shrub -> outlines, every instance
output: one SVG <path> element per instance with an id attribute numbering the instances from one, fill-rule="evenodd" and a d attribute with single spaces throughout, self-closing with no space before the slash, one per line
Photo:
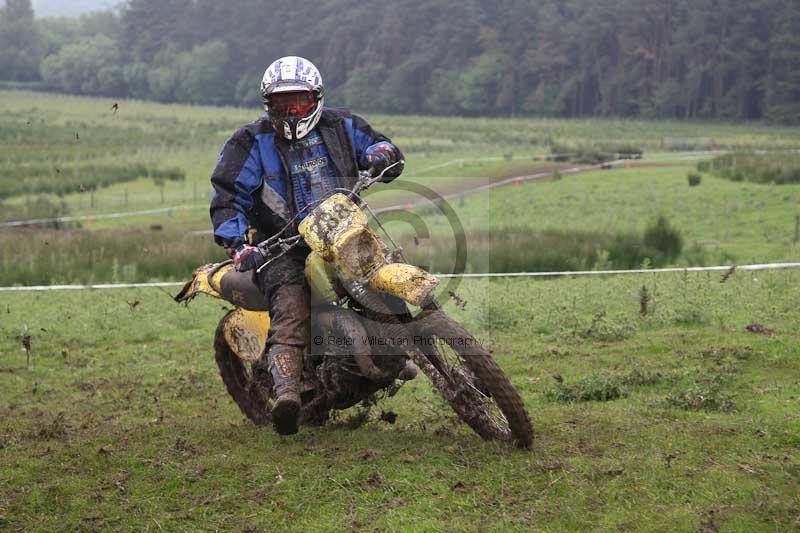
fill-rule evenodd
<path id="1" fill-rule="evenodd" d="M 682 235 L 677 229 L 673 228 L 665 216 L 660 216 L 655 223 L 646 228 L 643 238 L 643 242 L 646 247 L 657 251 L 662 257 L 668 261 L 672 261 L 678 257 L 682 252 L 684 243 Z"/>
<path id="2" fill-rule="evenodd" d="M 749 181 L 757 183 L 772 183 L 780 185 L 794 183 L 800 183 L 800 155 L 792 152 L 774 153 L 735 152 L 723 155 L 712 161 L 698 163 L 697 167 L 700 172 L 711 172 L 716 176 L 735 181 Z"/>
<path id="3" fill-rule="evenodd" d="M 730 395 L 723 393 L 720 389 L 719 384 L 715 383 L 704 384 L 696 381 L 692 386 L 685 390 L 673 393 L 666 398 L 665 402 L 667 406 L 692 411 L 721 412 L 727 412 L 734 411 L 736 407 L 735 403 Z"/>
<path id="4" fill-rule="evenodd" d="M 553 143 L 550 148 L 552 155 L 548 157 L 549 160 L 560 162 L 571 162 L 586 165 L 592 165 L 599 164 L 613 160 L 617 156 L 617 151 L 591 146 L 572 146 Z M 630 149 L 629 146 L 624 148 Z"/>
<path id="5" fill-rule="evenodd" d="M 698 173 L 689 173 L 687 177 L 689 186 L 692 187 L 698 186 L 701 184 L 702 176 Z"/>
<path id="6" fill-rule="evenodd" d="M 561 403 L 570 403 L 596 401 L 601 402 L 612 401 L 627 396 L 618 379 L 612 376 L 594 374 L 579 381 L 573 384 L 567 384 L 559 381 L 554 388 L 546 392 L 546 398 L 551 401 Z"/>
<path id="7" fill-rule="evenodd" d="M 605 145 L 601 147 L 601 150 L 617 156 L 621 159 L 641 159 L 644 152 L 641 147 L 629 144 L 618 144 L 614 145 Z"/>
<path id="8" fill-rule="evenodd" d="M 606 312 L 600 312 L 594 316 L 588 329 L 582 333 L 583 337 L 605 342 L 611 342 L 624 340 L 630 337 L 634 333 L 635 328 L 631 323 L 619 318 L 615 320 L 609 318 Z"/>
<path id="9" fill-rule="evenodd" d="M 640 236 L 634 233 L 619 233 L 611 238 L 607 246 L 608 254 L 608 260 L 615 266 L 625 268 L 636 268 L 643 263 L 645 259 L 649 256 Z"/>
<path id="10" fill-rule="evenodd" d="M 149 173 L 155 184 L 159 185 L 163 185 L 165 181 L 183 181 L 185 178 L 185 173 L 182 169 L 176 168 L 170 168 L 166 169 L 150 169 Z"/>
<path id="11" fill-rule="evenodd" d="M 621 379 L 621 383 L 628 386 L 652 386 L 660 383 L 665 378 L 660 372 L 656 372 L 636 367 L 623 377 Z"/>

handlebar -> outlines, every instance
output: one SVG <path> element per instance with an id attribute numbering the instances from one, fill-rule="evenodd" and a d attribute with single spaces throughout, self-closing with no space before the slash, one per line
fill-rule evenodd
<path id="1" fill-rule="evenodd" d="M 357 194 L 377 182 L 381 181 L 385 175 L 386 172 L 398 165 L 403 165 L 405 160 L 400 160 L 388 166 L 378 175 L 374 177 L 371 177 L 369 171 L 360 171 L 358 179 L 355 186 L 351 192 L 353 194 Z"/>
<path id="2" fill-rule="evenodd" d="M 360 171 L 355 185 L 352 190 L 342 189 L 335 189 L 323 199 L 310 203 L 301 209 L 299 209 L 297 214 L 277 233 L 268 239 L 257 245 L 261 253 L 266 257 L 274 256 L 257 270 L 259 272 L 274 260 L 288 252 L 297 245 L 298 245 L 302 238 L 299 234 L 285 239 L 281 237 L 284 233 L 297 219 L 302 212 L 311 207 L 317 205 L 332 195 L 338 193 L 346 193 L 349 197 L 357 196 L 363 191 L 384 178 L 386 172 L 398 165 L 403 165 L 405 160 L 400 160 L 386 167 L 381 173 L 374 177 L 371 177 L 369 171 Z"/>

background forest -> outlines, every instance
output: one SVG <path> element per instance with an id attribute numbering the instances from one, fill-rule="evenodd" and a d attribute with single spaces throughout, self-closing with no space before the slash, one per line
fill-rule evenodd
<path id="1" fill-rule="evenodd" d="M 99 11 L 77 17 L 35 17 L 30 0 L 5 0 L 0 16 L 0 78 L 9 86 L 25 86 L 73 93 L 205 104 L 258 104 L 258 81 L 267 63 L 284 54 L 304 55 L 317 63 L 326 78 L 331 103 L 351 106 L 363 111 L 411 114 L 579 117 L 588 116 L 699 117 L 800 123 L 800 4 L 793 0 L 501 0 L 497 2 L 438 0 L 399 0 L 389 3 L 372 0 L 243 0 L 231 3 L 212 0 L 129 0 L 115 9 Z"/>

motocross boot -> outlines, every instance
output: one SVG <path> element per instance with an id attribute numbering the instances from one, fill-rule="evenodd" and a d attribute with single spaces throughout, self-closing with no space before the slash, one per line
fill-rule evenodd
<path id="1" fill-rule="evenodd" d="M 268 356 L 270 371 L 274 382 L 275 400 L 272 410 L 272 417 L 273 425 L 277 433 L 284 435 L 295 434 L 298 430 L 299 418 L 301 407 L 301 401 L 299 387 L 303 369 L 303 348 L 275 345 L 270 348 Z"/>
<path id="2" fill-rule="evenodd" d="M 298 422 L 301 406 L 299 391 L 303 368 L 303 358 L 310 328 L 310 310 L 308 289 L 305 285 L 295 284 L 287 284 L 279 287 L 270 293 L 270 314 L 272 319 L 268 340 L 268 364 L 274 383 L 276 400 L 272 410 L 273 425 L 278 433 L 283 435 L 296 433 L 298 429 Z"/>

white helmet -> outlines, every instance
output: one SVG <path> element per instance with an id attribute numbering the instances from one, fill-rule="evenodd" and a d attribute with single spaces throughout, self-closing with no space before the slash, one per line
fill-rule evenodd
<path id="1" fill-rule="evenodd" d="M 324 87 L 320 73 L 311 61 L 298 56 L 286 56 L 275 61 L 266 69 L 261 85 L 261 91 L 264 107 L 277 134 L 289 140 L 295 140 L 303 138 L 317 125 L 322 111 L 324 95 Z"/>

